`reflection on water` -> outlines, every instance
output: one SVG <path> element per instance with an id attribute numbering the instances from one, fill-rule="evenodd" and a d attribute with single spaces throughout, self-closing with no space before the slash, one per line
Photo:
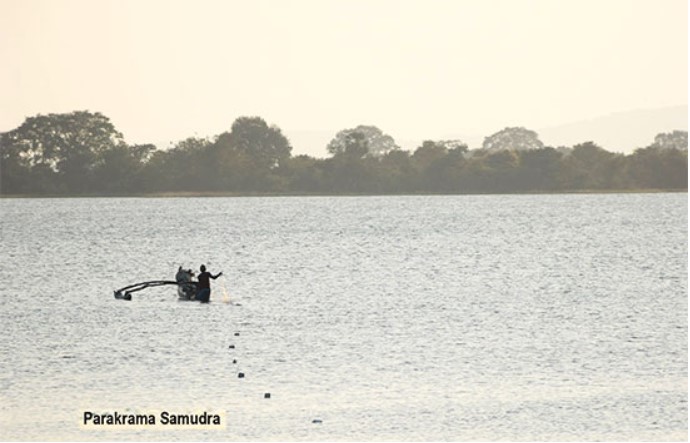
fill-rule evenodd
<path id="1" fill-rule="evenodd" d="M 154 440 L 687 440 L 687 194 L 680 194 L 617 195 L 300 198 L 101 199 L 0 200 L 1 254 L 4 303 L 0 313 L 6 339 L 0 343 L 0 435 L 1 439 Z M 132 412 L 165 409 L 176 412 L 224 410 L 228 421 L 223 431 L 83 430 L 79 425 L 84 410 Z M 202 263 L 225 276 L 213 282 L 212 304 L 177 302 L 175 289 L 162 287 L 135 293 L 131 303 L 113 299 L 112 290 L 137 281 L 173 278 L 178 265 L 198 267 Z"/>

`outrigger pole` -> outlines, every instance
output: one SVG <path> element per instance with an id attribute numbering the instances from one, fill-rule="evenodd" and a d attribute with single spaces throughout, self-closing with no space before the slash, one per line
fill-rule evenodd
<path id="1" fill-rule="evenodd" d="M 131 293 L 136 292 L 150 287 L 154 287 L 168 285 L 198 285 L 198 282 L 183 282 L 160 280 L 155 281 L 151 281 L 139 283 L 127 286 L 117 290 L 113 292 L 116 299 L 132 300 Z"/>

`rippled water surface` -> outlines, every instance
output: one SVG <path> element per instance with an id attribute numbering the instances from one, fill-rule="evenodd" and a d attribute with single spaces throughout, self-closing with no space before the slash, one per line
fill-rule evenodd
<path id="1" fill-rule="evenodd" d="M 2 282 L 0 361 L 0 440 L 687 440 L 687 194 L 521 196 L 114 199 L 0 199 L 0 278 Z M 129 411 L 224 411 L 227 425 L 221 430 L 87 429 L 80 427 L 83 412 Z M 202 263 L 224 276 L 213 282 L 212 304 L 177 301 L 173 286 L 135 293 L 132 302 L 113 299 L 113 289 L 143 280 L 172 279 L 179 264 L 196 268 Z"/>

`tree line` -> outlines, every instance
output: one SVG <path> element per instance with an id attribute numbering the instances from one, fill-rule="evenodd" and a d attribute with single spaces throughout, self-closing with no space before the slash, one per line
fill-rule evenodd
<path id="1" fill-rule="evenodd" d="M 471 150 L 460 140 L 426 140 L 412 152 L 400 149 L 393 138 L 374 126 L 360 126 L 338 132 L 325 148 L 330 158 L 316 158 L 305 155 L 292 156 L 292 145 L 279 127 L 267 124 L 261 117 L 241 117 L 236 119 L 229 130 L 212 138 L 189 137 L 164 151 L 151 144 L 128 145 L 106 115 L 77 110 L 73 113 L 40 115 L 27 118 L 18 128 L 0 134 L 0 193 L 34 195 L 125 195 L 193 192 L 300 194 L 502 193 L 647 190 L 687 190 L 688 177 L 687 162 L 688 139 L 686 130 L 659 134 L 649 146 L 639 148 L 629 155 L 610 152 L 592 142 L 584 142 L 571 147 L 546 147 L 534 131 L 518 127 L 506 128 L 486 138 L 481 149 Z"/>

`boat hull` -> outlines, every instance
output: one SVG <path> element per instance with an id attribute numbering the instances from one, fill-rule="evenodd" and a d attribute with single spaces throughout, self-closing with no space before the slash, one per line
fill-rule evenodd
<path id="1" fill-rule="evenodd" d="M 182 284 L 178 286 L 178 296 L 180 300 L 195 300 L 196 294 L 196 289 L 195 285 L 189 284 Z"/>

